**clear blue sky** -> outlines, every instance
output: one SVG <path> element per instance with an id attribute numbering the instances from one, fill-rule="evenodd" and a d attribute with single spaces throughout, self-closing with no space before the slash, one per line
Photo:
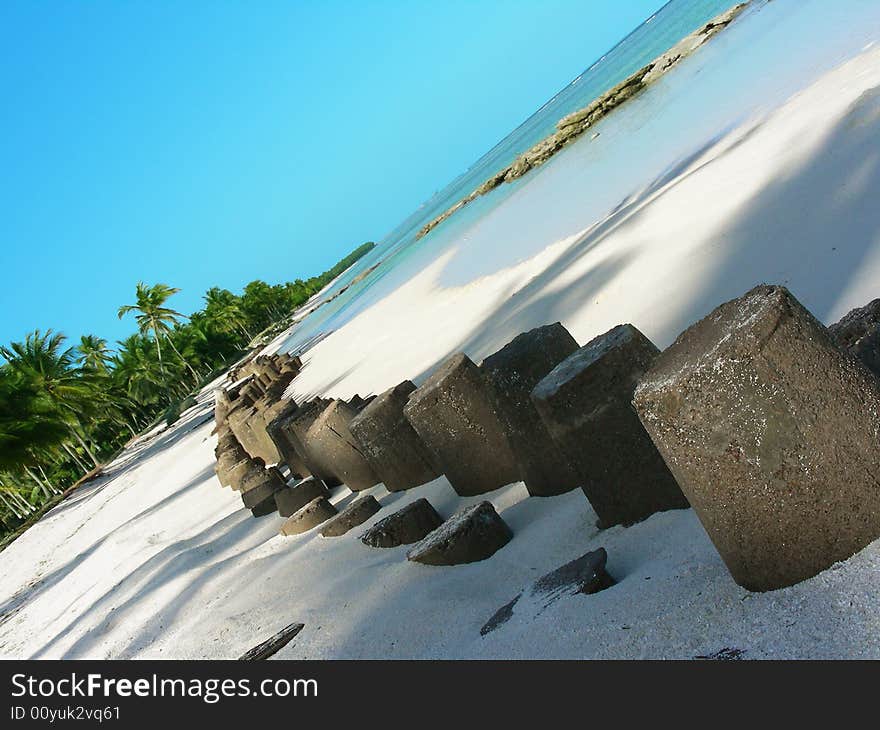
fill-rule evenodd
<path id="1" fill-rule="evenodd" d="M 91 332 L 115 341 L 134 330 L 133 321 L 117 321 L 116 307 L 132 300 L 136 281 L 163 282 L 183 289 L 171 302 L 187 314 L 201 306 L 201 294 L 213 284 L 237 291 L 255 277 L 274 283 L 319 273 L 365 240 L 377 240 L 493 145 L 593 61 L 664 3 L 660 0 L 317 1 L 127 0 L 4 0 L 0 5 L 0 241 L 3 278 L 0 299 L 0 344 L 36 328 L 56 328 L 72 337 Z"/>

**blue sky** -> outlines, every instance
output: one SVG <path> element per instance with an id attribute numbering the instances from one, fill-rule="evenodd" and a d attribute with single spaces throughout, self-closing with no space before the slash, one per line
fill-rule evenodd
<path id="1" fill-rule="evenodd" d="M 365 240 L 377 240 L 520 123 L 589 64 L 663 4 L 661 0 L 536 0 L 301 2 L 115 0 L 4 0 L 0 5 L 0 251 L 3 280 L 0 297 L 0 344 L 38 328 L 54 328 L 72 337 L 91 332 L 115 341 L 134 330 L 133 322 L 116 320 L 117 307 L 132 300 L 136 281 L 163 282 L 183 289 L 171 304 L 187 314 L 201 306 L 201 294 L 213 284 L 237 291 L 255 277 L 274 283 L 319 273 Z"/>

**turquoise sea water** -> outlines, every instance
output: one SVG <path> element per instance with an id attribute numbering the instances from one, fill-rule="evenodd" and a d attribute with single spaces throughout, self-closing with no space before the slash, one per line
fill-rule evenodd
<path id="1" fill-rule="evenodd" d="M 322 333 L 330 332 L 407 280 L 415 272 L 454 245 L 457 253 L 443 274 L 442 285 L 458 286 L 536 254 L 549 244 L 584 228 L 639 191 L 674 172 L 676 166 L 750 115 L 774 106 L 821 74 L 880 38 L 880 4 L 874 0 L 755 0 L 739 19 L 645 92 L 610 115 L 595 128 L 601 135 L 594 142 L 588 134 L 537 170 L 476 200 L 416 242 L 416 231 L 552 131 L 558 119 L 587 104 L 733 4 L 727 0 L 673 0 L 580 74 L 500 143 L 384 237 L 375 250 L 344 274 L 327 293 L 327 297 L 351 283 L 361 272 L 380 262 L 374 271 L 299 323 L 282 347 L 293 351 Z M 500 205 L 527 187 L 522 206 L 505 206 L 505 215 L 493 215 Z"/>

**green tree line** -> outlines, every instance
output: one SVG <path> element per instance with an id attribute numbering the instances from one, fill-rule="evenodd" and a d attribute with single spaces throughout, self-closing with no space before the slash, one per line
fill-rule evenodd
<path id="1" fill-rule="evenodd" d="M 133 301 L 118 307 L 119 318 L 133 318 L 138 331 L 113 346 L 97 335 L 85 335 L 72 345 L 63 334 L 50 330 L 30 332 L 24 340 L 0 347 L 3 362 L 0 366 L 0 539 L 40 513 L 68 487 L 117 453 L 131 438 L 163 418 L 172 421 L 196 391 L 238 359 L 262 332 L 282 326 L 295 310 L 376 245 L 370 242 L 362 245 L 326 272 L 308 279 L 271 285 L 257 279 L 246 285 L 240 295 L 215 286 L 204 293 L 204 308 L 187 316 L 169 306 L 169 300 L 180 290 L 164 284 L 137 284 Z"/>

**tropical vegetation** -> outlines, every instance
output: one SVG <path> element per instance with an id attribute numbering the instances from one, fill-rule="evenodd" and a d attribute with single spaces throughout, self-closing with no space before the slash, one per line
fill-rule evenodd
<path id="1" fill-rule="evenodd" d="M 36 330 L 0 349 L 0 538 L 16 531 L 58 500 L 63 491 L 88 474 L 93 474 L 131 439 L 161 419 L 174 420 L 192 395 L 259 341 L 261 333 L 282 327 L 302 304 L 375 246 L 366 242 L 326 272 L 309 279 L 271 285 L 259 280 L 248 283 L 240 294 L 214 286 L 204 294 L 204 308 L 187 316 L 171 307 L 170 300 L 180 290 L 163 283 L 137 283 L 133 301 L 118 307 L 120 319 L 133 318 L 138 331 L 111 346 L 105 339 L 90 333 L 74 343 L 53 329 Z"/>

